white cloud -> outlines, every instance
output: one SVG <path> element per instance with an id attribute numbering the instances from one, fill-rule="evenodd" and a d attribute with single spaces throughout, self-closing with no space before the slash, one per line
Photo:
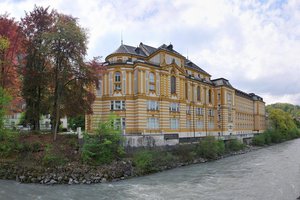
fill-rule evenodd
<path id="1" fill-rule="evenodd" d="M 81 0 L 57 0 L 51 2 L 51 7 L 59 11 L 79 18 L 81 25 L 89 29 L 89 58 L 100 55 L 105 57 L 120 45 L 120 35 L 123 30 L 124 43 L 135 46 L 142 42 L 156 47 L 162 44 L 172 42 L 175 49 L 185 55 L 188 49 L 190 58 L 215 78 L 222 77 L 229 79 L 234 86 L 244 91 L 257 93 L 266 99 L 267 104 L 278 100 L 300 104 L 300 83 L 298 79 L 300 67 L 300 0 L 270 0 L 266 1 L 252 0 L 237 1 L 233 0 L 211 0 L 201 1 L 187 0 L 183 1 L 179 0 L 170 1 L 166 0 L 124 1 L 105 1 L 91 0 L 87 1 Z M 24 15 L 24 10 L 29 11 L 33 9 L 34 4 L 46 6 L 50 3 L 44 0 L 40 1 L 28 0 L 14 2 L 6 0 L 0 2 L 0 13 L 6 11 L 18 19 Z"/>

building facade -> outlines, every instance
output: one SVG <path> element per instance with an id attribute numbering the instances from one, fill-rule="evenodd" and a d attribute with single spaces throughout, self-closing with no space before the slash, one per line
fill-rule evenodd
<path id="1" fill-rule="evenodd" d="M 86 127 L 89 132 L 95 130 L 99 121 L 105 121 L 112 112 L 120 117 L 117 123 L 123 130 L 123 134 L 132 139 L 128 142 L 133 143 L 140 138 L 150 137 L 155 140 L 160 140 L 161 144 L 166 144 L 166 141 L 186 141 L 190 138 L 196 138 L 208 136 L 221 136 L 260 133 L 265 130 L 265 104 L 262 98 L 252 93 L 248 94 L 234 88 L 226 79 L 222 78 L 211 80 L 211 75 L 173 49 L 172 45 L 163 45 L 156 48 L 140 43 L 138 47 L 129 46 L 123 44 L 113 53 L 107 56 L 105 60 L 106 71 L 101 76 L 99 82 L 99 88 L 94 88 L 96 99 L 93 105 L 93 115 L 86 115 Z"/>

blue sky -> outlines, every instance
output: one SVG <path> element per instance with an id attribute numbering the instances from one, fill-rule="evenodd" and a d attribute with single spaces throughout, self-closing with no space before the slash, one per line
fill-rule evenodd
<path id="1" fill-rule="evenodd" d="M 63 0 L 47 1 L 21 0 L 17 1 L 1 0 L 0 5 L 0 13 L 7 12 L 17 19 L 24 16 L 24 10 L 29 11 L 33 9 L 34 4 L 41 6 L 49 6 L 63 13 L 72 15 L 79 18 L 80 25 L 87 28 L 89 33 L 89 46 L 88 57 L 100 56 L 105 57 L 119 47 L 122 31 L 124 43 L 129 45 L 136 46 L 141 42 L 156 47 L 164 43 L 167 44 L 172 43 L 175 49 L 184 55 L 188 52 L 189 58 L 211 74 L 213 78 L 223 77 L 229 79 L 233 86 L 246 92 L 253 92 L 263 97 L 267 104 L 278 102 L 287 102 L 300 105 L 300 83 L 299 79 L 300 69 L 300 0 L 287 0 L 283 1 L 273 0 L 204 0 L 200 1 L 188 0 L 135 0 L 120 1 L 114 0 L 109 1 L 99 0 Z"/>

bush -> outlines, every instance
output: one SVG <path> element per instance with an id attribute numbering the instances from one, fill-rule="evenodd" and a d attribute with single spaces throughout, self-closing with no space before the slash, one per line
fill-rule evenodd
<path id="1" fill-rule="evenodd" d="M 226 144 L 225 146 L 227 150 L 232 151 L 239 151 L 245 148 L 245 145 L 243 143 L 236 139 L 232 139 L 234 140 L 229 140 Z"/>
<path id="2" fill-rule="evenodd" d="M 178 145 L 173 151 L 173 155 L 177 157 L 179 157 L 177 158 L 183 162 L 189 162 L 193 161 L 196 157 L 197 155 L 195 151 L 195 146 L 190 144 L 186 144 L 182 145 Z"/>
<path id="3" fill-rule="evenodd" d="M 258 134 L 260 135 L 255 135 L 252 139 L 252 144 L 256 146 L 264 146 L 265 144 L 265 135 L 263 134 Z"/>
<path id="4" fill-rule="evenodd" d="M 207 137 L 200 141 L 196 148 L 196 154 L 201 157 L 209 159 L 215 159 L 219 156 L 223 154 L 224 154 L 225 148 L 224 142 L 220 140 L 217 140 L 213 137 Z"/>
<path id="5" fill-rule="evenodd" d="M 46 166 L 52 166 L 50 167 L 56 166 L 60 166 L 65 164 L 66 163 L 66 159 L 60 156 L 61 155 L 56 155 L 53 151 L 53 146 L 48 144 L 45 149 L 45 154 L 42 160 L 42 164 Z"/>
<path id="6" fill-rule="evenodd" d="M 21 147 L 20 143 L 19 142 L 19 135 L 17 132 L 9 131 L 11 130 L 0 129 L 0 157 L 8 157 L 16 153 L 18 153 Z"/>
<path id="7" fill-rule="evenodd" d="M 83 162 L 95 165 L 110 163 L 114 160 L 119 158 L 124 155 L 124 150 L 122 144 L 122 140 L 121 133 L 120 129 L 116 129 L 112 126 L 117 118 L 113 116 L 110 116 L 109 121 L 99 124 L 98 129 L 96 135 L 92 135 L 84 134 L 84 143 L 82 148 L 82 152 L 81 154 Z"/>
<path id="8" fill-rule="evenodd" d="M 135 154 L 134 153 L 133 159 L 133 163 L 136 168 L 137 168 L 138 172 L 142 174 L 147 174 L 156 171 L 154 160 L 153 152 L 148 150 L 143 150 L 145 151 L 141 151 Z"/>
<path id="9" fill-rule="evenodd" d="M 284 136 L 280 131 L 276 130 L 272 130 L 271 132 L 270 130 L 271 142 L 274 143 L 279 143 L 285 140 L 285 137 Z"/>
<path id="10" fill-rule="evenodd" d="M 291 139 L 299 138 L 300 134 L 300 133 L 299 129 L 295 128 L 293 129 L 288 131 L 288 134 Z"/>
<path id="11" fill-rule="evenodd" d="M 161 167 L 169 166 L 169 165 L 178 160 L 178 158 L 171 153 L 166 151 L 148 150 L 143 150 L 138 152 L 133 155 L 133 163 L 134 165 L 137 169 L 138 173 L 143 174 L 147 174 L 158 171 Z"/>

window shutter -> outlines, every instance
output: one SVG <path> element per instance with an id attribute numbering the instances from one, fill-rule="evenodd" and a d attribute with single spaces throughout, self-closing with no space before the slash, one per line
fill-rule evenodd
<path id="1" fill-rule="evenodd" d="M 160 77 L 158 71 L 156 74 L 156 89 L 157 95 L 160 95 Z"/>
<path id="2" fill-rule="evenodd" d="M 122 83 L 123 87 L 122 86 L 123 89 L 123 95 L 126 95 L 126 71 L 123 71 L 122 74 L 123 85 Z"/>

